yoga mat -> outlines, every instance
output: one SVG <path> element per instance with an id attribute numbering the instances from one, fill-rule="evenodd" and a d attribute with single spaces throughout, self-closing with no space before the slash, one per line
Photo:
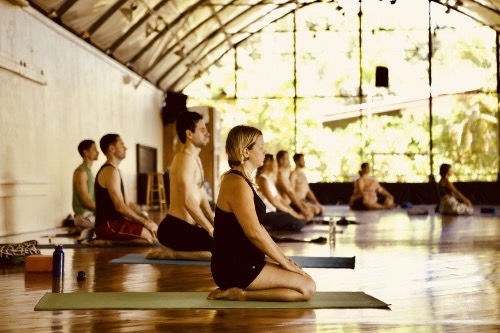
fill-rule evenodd
<path id="1" fill-rule="evenodd" d="M 121 247 L 132 248 L 156 247 L 160 245 L 155 245 L 135 243 L 127 243 L 123 242 L 119 243 L 93 243 L 95 244 L 89 243 L 60 243 L 56 241 L 52 244 L 40 244 L 36 245 L 36 248 L 41 249 L 54 249 L 56 245 L 62 245 L 64 249 L 87 248 L 117 248 Z"/>
<path id="2" fill-rule="evenodd" d="M 326 237 L 308 238 L 302 238 L 302 239 L 290 237 L 275 236 L 271 235 L 273 241 L 278 242 L 299 242 L 312 243 L 323 244 L 327 242 L 327 238 Z"/>
<path id="3" fill-rule="evenodd" d="M 226 309 L 230 308 L 249 309 L 313 309 L 336 308 L 383 308 L 388 309 L 389 305 L 363 292 L 317 292 L 311 301 L 303 302 L 281 302 L 247 301 L 207 300 L 208 292 L 87 292 L 79 293 L 46 293 L 35 306 L 34 310 L 38 311 L 63 310 L 91 310 L 112 309 L 116 310 L 173 309 Z"/>
<path id="4" fill-rule="evenodd" d="M 291 256 L 289 257 L 302 267 L 307 268 L 347 268 L 354 269 L 355 265 L 355 257 L 314 257 Z M 119 264 L 152 264 L 175 265 L 204 266 L 210 265 L 210 261 L 186 260 L 156 259 L 146 259 L 144 254 L 138 254 L 134 253 L 110 260 L 110 263 Z"/>

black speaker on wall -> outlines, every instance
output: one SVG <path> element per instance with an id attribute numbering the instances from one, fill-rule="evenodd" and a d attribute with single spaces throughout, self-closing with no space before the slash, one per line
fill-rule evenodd
<path id="1" fill-rule="evenodd" d="M 389 86 L 389 75 L 388 68 L 383 66 L 377 66 L 376 69 L 375 87 L 384 87 L 388 88 Z"/>
<path id="2" fill-rule="evenodd" d="M 183 112 L 187 111 L 186 103 L 187 101 L 187 95 L 177 92 L 171 91 L 167 91 L 165 101 L 165 105 L 162 110 L 162 119 L 164 125 L 175 122 L 178 116 Z"/>

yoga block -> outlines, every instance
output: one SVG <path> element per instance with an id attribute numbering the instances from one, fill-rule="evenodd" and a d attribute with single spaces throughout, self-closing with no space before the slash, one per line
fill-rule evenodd
<path id="1" fill-rule="evenodd" d="M 30 255 L 25 258 L 25 271 L 28 272 L 51 272 L 52 270 L 52 255 Z"/>
<path id="2" fill-rule="evenodd" d="M 480 209 L 480 213 L 483 214 L 494 214 L 492 215 L 496 214 L 496 208 L 492 207 L 483 207 L 481 208 Z"/>

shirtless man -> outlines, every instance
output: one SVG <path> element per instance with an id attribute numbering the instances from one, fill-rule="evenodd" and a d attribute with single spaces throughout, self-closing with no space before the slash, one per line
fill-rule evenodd
<path id="1" fill-rule="evenodd" d="M 305 217 L 306 221 L 311 221 L 314 215 L 313 209 L 298 197 L 291 185 L 289 178 L 287 174 L 287 170 L 290 165 L 288 152 L 282 150 L 277 153 L 276 157 L 278 165 L 278 170 L 276 188 L 277 186 L 278 191 L 284 200 L 296 211 L 301 214 Z"/>
<path id="2" fill-rule="evenodd" d="M 290 181 L 291 185 L 299 199 L 312 207 L 315 216 L 324 214 L 324 209 L 317 199 L 315 195 L 310 188 L 309 183 L 305 174 L 303 170 L 305 168 L 305 164 L 304 155 L 300 153 L 296 153 L 293 157 L 296 167 L 290 174 Z"/>
<path id="3" fill-rule="evenodd" d="M 121 137 L 117 134 L 105 134 L 100 141 L 100 148 L 107 158 L 105 163 L 100 169 L 96 176 L 95 185 L 96 209 L 96 216 L 95 231 L 97 238 L 102 240 L 136 242 L 141 243 L 154 244 L 158 242 L 156 236 L 157 224 L 151 220 L 134 205 L 126 201 L 124 187 L 119 165 L 126 156 L 126 147 Z"/>
<path id="4" fill-rule="evenodd" d="M 85 241 L 91 239 L 93 234 L 95 222 L 95 206 L 94 183 L 94 176 L 91 169 L 93 163 L 98 157 L 98 153 L 95 142 L 92 140 L 82 140 L 78 146 L 78 151 L 84 161 L 74 170 L 73 177 L 73 187 L 72 204 L 74 215 L 75 226 L 80 230 L 80 236 L 76 239 L 79 241 Z"/>
<path id="5" fill-rule="evenodd" d="M 213 231 L 214 213 L 210 206 L 207 194 L 203 186 L 204 180 L 204 174 L 199 155 L 201 149 L 209 143 L 209 134 L 202 116 L 198 113 L 186 111 L 177 118 L 176 129 L 179 139 L 184 145 L 180 152 L 176 153 L 172 162 L 169 176 L 170 180 L 170 205 L 167 215 L 160 224 L 158 230 L 158 239 L 164 247 L 150 252 L 147 258 L 198 259 L 210 259 L 213 240 Z"/>
<path id="6" fill-rule="evenodd" d="M 379 184 L 379 182 L 370 176 L 371 168 L 368 163 L 361 163 L 360 177 L 354 182 L 354 191 L 350 199 L 349 205 L 351 209 L 356 210 L 386 209 L 394 208 L 394 198 L 388 191 Z"/>

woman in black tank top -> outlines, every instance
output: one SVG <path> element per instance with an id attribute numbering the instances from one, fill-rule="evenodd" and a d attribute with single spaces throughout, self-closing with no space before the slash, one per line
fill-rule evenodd
<path id="1" fill-rule="evenodd" d="M 266 213 L 265 205 L 257 194 L 250 176 L 263 163 L 265 152 L 261 130 L 252 127 L 240 125 L 230 130 L 226 143 L 226 151 L 231 169 L 222 178 L 215 214 L 214 227 L 214 243 L 211 262 L 212 275 L 218 287 L 208 295 L 208 299 L 283 301 L 307 301 L 314 295 L 316 287 L 315 282 L 294 262 L 286 257 L 261 224 Z M 266 256 L 271 260 L 266 262 Z"/>

